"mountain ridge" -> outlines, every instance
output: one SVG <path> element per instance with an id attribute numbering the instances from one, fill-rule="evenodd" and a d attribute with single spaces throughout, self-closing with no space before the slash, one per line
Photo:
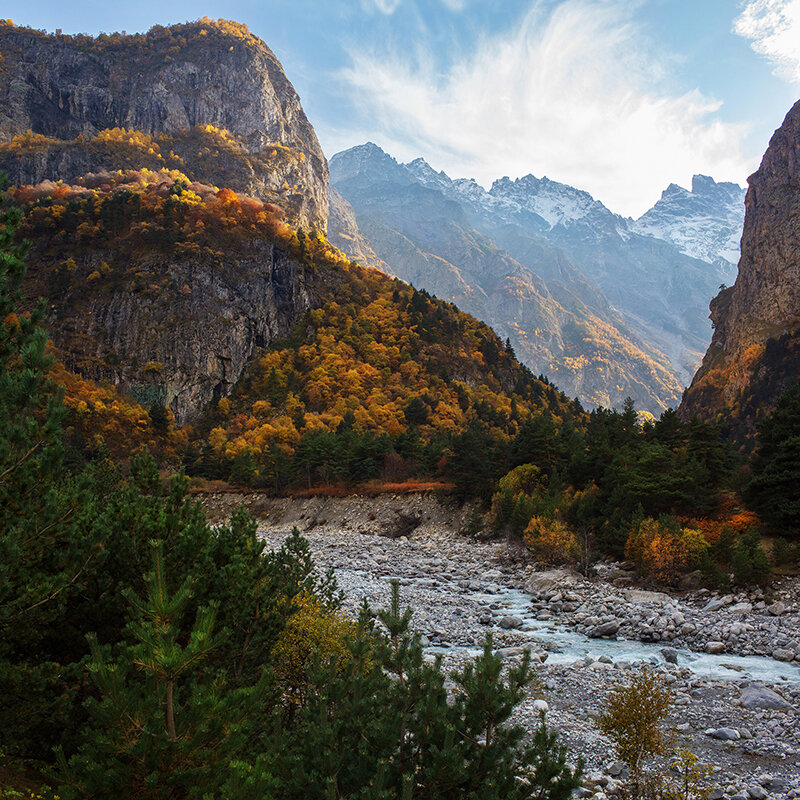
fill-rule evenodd
<path id="1" fill-rule="evenodd" d="M 585 192 L 543 177 L 499 178 L 488 191 L 471 179 L 452 179 L 420 158 L 402 165 L 371 141 L 331 157 L 332 184 L 354 207 L 359 226 L 367 236 L 389 237 L 380 245 L 373 241 L 373 248 L 394 273 L 465 306 L 507 336 L 534 371 L 549 374 L 556 382 L 591 405 L 620 405 L 628 393 L 643 407 L 654 412 L 678 404 L 684 382 L 689 382 L 710 332 L 704 307 L 720 281 L 717 268 L 684 255 L 671 241 L 630 231 L 634 222 L 615 214 Z M 475 259 L 457 248 L 450 250 L 424 230 L 432 215 L 420 219 L 415 216 L 422 194 L 409 198 L 414 184 L 440 194 L 439 213 L 450 207 L 449 223 L 476 231 L 509 256 L 522 280 L 538 288 L 524 323 L 519 309 L 514 320 L 503 314 L 502 307 L 512 308 L 508 301 L 491 303 L 480 289 L 495 268 L 488 264 L 476 273 Z M 700 300 L 691 296 L 691 326 L 676 322 L 674 312 L 687 302 L 682 293 L 654 278 L 652 287 L 638 275 L 648 258 L 662 268 L 704 275 L 705 293 Z M 629 282 L 640 289 L 627 299 L 596 257 L 598 241 L 611 241 L 606 261 L 627 263 Z M 410 266 L 408 252 L 388 232 L 393 228 L 416 240 L 414 266 Z M 591 330 L 576 333 L 567 345 L 561 332 L 577 314 Z M 639 252 L 626 262 L 618 255 L 633 238 Z M 615 344 L 593 353 L 587 341 L 601 337 Z M 624 367 L 615 374 L 613 349 L 623 350 Z M 530 340 L 550 330 L 550 342 L 534 348 Z M 454 284 L 443 280 L 441 269 L 457 277 Z M 665 308 L 663 299 L 669 290 L 677 296 Z M 639 374 L 633 383 L 621 373 L 632 370 Z M 409 197 L 407 207 L 399 208 L 397 197 Z M 655 322 L 642 318 L 642 310 L 651 311 Z M 408 230 L 411 217 L 419 224 L 416 230 Z M 594 375 L 585 371 L 587 363 L 594 365 Z M 335 242 L 347 252 L 348 242 Z M 462 273 L 464 268 L 472 271 L 469 280 Z M 574 239 L 587 240 L 574 247 Z M 430 258 L 418 256 L 428 249 Z M 587 267 L 587 257 L 597 262 Z"/>
<path id="2" fill-rule="evenodd" d="M 799 100 L 790 110 L 772 137 L 758 169 L 749 179 L 741 257 L 735 285 L 722 290 L 711 302 L 711 315 L 715 328 L 712 341 L 680 407 L 680 414 L 686 418 L 696 415 L 704 419 L 717 419 L 727 424 L 736 437 L 741 439 L 754 432 L 757 422 L 776 405 L 781 393 L 795 384 L 800 373 L 800 200 L 800 104 Z"/>

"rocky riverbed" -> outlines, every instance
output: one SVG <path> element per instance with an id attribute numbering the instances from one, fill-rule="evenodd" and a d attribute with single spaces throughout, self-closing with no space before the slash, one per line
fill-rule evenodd
<path id="1" fill-rule="evenodd" d="M 677 745 L 692 752 L 713 769 L 711 798 L 739 800 L 800 797 L 800 641 L 798 581 L 787 579 L 764 592 L 719 596 L 697 591 L 675 596 L 633 588 L 624 565 L 602 565 L 589 580 L 569 570 L 541 571 L 525 561 L 522 552 L 505 542 L 475 542 L 459 534 L 465 512 L 441 507 L 432 498 L 352 499 L 282 503 L 263 510 L 262 534 L 271 547 L 278 544 L 295 523 L 307 537 L 319 568 L 333 567 L 346 597 L 345 610 L 354 614 L 364 597 L 376 609 L 388 604 L 392 577 L 400 580 L 403 601 L 414 608 L 413 626 L 421 633 L 431 655 L 440 654 L 446 667 L 455 667 L 477 652 L 490 632 L 495 646 L 511 664 L 527 649 L 532 652 L 540 685 L 519 708 L 518 720 L 532 727 L 538 722 L 537 699 L 548 703 L 547 722 L 559 730 L 573 754 L 585 756 L 592 794 L 599 800 L 612 793 L 621 772 L 609 742 L 593 724 L 610 687 L 629 678 L 630 670 L 643 659 L 656 665 L 676 691 L 676 702 L 668 723 Z"/>

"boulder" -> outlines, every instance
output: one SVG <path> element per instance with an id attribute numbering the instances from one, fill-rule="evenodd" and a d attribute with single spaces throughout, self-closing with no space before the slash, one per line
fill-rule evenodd
<path id="1" fill-rule="evenodd" d="M 710 729 L 706 730 L 706 734 L 716 739 L 724 741 L 738 741 L 741 737 L 740 733 L 736 728 L 723 727 L 716 729 Z"/>
<path id="2" fill-rule="evenodd" d="M 501 618 L 499 622 L 500 627 L 504 629 L 518 629 L 522 627 L 523 623 L 522 619 L 514 616 L 506 615 Z"/>
<path id="3" fill-rule="evenodd" d="M 792 710 L 792 705 L 773 690 L 760 686 L 749 686 L 742 691 L 740 699 L 742 707 L 749 709 L 775 710 L 784 711 L 788 711 Z"/>
<path id="4" fill-rule="evenodd" d="M 555 589 L 562 589 L 568 586 L 573 586 L 577 581 L 577 575 L 573 572 L 564 568 L 533 573 L 527 580 L 524 586 L 525 591 L 531 594 L 543 593 Z"/>
<path id="5" fill-rule="evenodd" d="M 776 601 L 776 602 L 769 606 L 767 610 L 773 616 L 781 616 L 786 613 L 786 607 L 784 603 L 780 601 Z"/>
<path id="6" fill-rule="evenodd" d="M 733 602 L 733 598 L 730 594 L 722 597 L 713 598 L 703 607 L 702 611 L 707 612 L 715 612 L 729 605 Z"/>
<path id="7" fill-rule="evenodd" d="M 709 654 L 720 654 L 725 652 L 725 645 L 723 642 L 715 641 L 711 641 L 706 644 L 705 652 Z"/>
<path id="8" fill-rule="evenodd" d="M 598 625 L 589 630 L 587 634 L 588 638 L 596 638 L 615 637 L 620 627 L 620 623 L 616 620 L 612 620 Z"/>
<path id="9" fill-rule="evenodd" d="M 665 647 L 660 650 L 663 657 L 667 663 L 676 664 L 678 663 L 678 653 L 676 649 L 671 647 Z"/>

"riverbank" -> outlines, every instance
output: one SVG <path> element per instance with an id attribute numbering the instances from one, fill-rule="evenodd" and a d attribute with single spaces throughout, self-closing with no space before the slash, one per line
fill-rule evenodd
<path id="1" fill-rule="evenodd" d="M 560 730 L 572 753 L 585 755 L 599 795 L 611 793 L 619 770 L 608 742 L 593 723 L 611 686 L 626 679 L 634 663 L 645 658 L 661 669 L 677 693 L 669 723 L 678 746 L 688 749 L 714 768 L 713 784 L 717 798 L 800 797 L 800 665 L 771 657 L 774 650 L 796 647 L 798 603 L 796 579 L 786 579 L 767 594 L 715 598 L 700 591 L 677 597 L 645 592 L 607 580 L 609 574 L 588 580 L 569 572 L 543 573 L 520 561 L 521 552 L 504 542 L 475 542 L 458 534 L 468 513 L 461 508 L 440 506 L 433 497 L 420 496 L 394 501 L 389 498 L 275 501 L 262 510 L 262 535 L 275 547 L 295 523 L 308 539 L 319 569 L 333 567 L 346 596 L 345 609 L 354 615 L 363 597 L 376 609 L 388 603 L 391 577 L 400 578 L 403 601 L 414 608 L 413 626 L 423 635 L 431 657 L 440 654 L 446 667 L 454 667 L 480 649 L 487 633 L 510 664 L 521 657 L 524 647 L 532 651 L 541 686 L 518 710 L 520 721 L 533 727 L 539 715 L 532 702 L 539 697 L 549 703 L 548 722 Z M 723 651 L 706 654 L 709 642 L 722 641 Z M 776 602 L 784 603 L 782 614 L 769 611 Z M 772 630 L 784 648 L 770 644 Z"/>

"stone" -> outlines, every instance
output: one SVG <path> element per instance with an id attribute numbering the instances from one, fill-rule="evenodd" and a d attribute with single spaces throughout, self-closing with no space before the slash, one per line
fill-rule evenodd
<path id="1" fill-rule="evenodd" d="M 749 709 L 771 710 L 788 711 L 792 710 L 792 705 L 781 696 L 774 691 L 768 688 L 760 686 L 749 686 L 741 692 L 740 702 L 743 707 Z"/>
<path id="2" fill-rule="evenodd" d="M 725 791 L 720 788 L 715 788 L 709 792 L 708 796 L 708 800 L 722 800 L 725 796 Z"/>
<path id="3" fill-rule="evenodd" d="M 702 585 L 703 578 L 702 571 L 696 570 L 681 576 L 678 587 L 681 591 L 693 591 L 697 589 Z"/>
<path id="4" fill-rule="evenodd" d="M 752 800 L 764 800 L 768 797 L 768 793 L 762 786 L 758 785 L 753 785 L 748 787 L 747 793 Z"/>
<path id="5" fill-rule="evenodd" d="M 664 659 L 667 663 L 676 664 L 678 663 L 678 653 L 676 649 L 671 647 L 663 647 L 660 651 Z"/>
<path id="6" fill-rule="evenodd" d="M 616 778 L 622 775 L 626 768 L 626 763 L 620 760 L 618 760 L 613 762 L 606 768 L 606 772 L 613 777 Z"/>
<path id="7" fill-rule="evenodd" d="M 546 571 L 533 573 L 525 583 L 524 588 L 527 593 L 532 594 L 543 593 L 555 589 L 563 589 L 564 587 L 573 586 L 577 581 L 577 576 L 569 570 L 565 569 L 555 569 Z"/>
<path id="8" fill-rule="evenodd" d="M 795 656 L 794 651 L 782 648 L 777 648 L 772 651 L 772 657 L 778 661 L 787 662 L 791 662 Z"/>
<path id="9" fill-rule="evenodd" d="M 501 618 L 499 622 L 500 627 L 504 629 L 518 629 L 522 627 L 523 623 L 522 619 L 514 616 L 506 615 Z"/>
<path id="10" fill-rule="evenodd" d="M 780 601 L 776 601 L 776 602 L 769 606 L 767 610 L 773 616 L 781 616 L 785 614 L 787 609 L 784 603 Z"/>
<path id="11" fill-rule="evenodd" d="M 535 711 L 540 714 L 546 714 L 549 710 L 549 706 L 547 702 L 541 699 L 538 699 L 533 702 L 532 706 Z"/>
<path id="12" fill-rule="evenodd" d="M 723 728 L 711 729 L 706 730 L 706 734 L 716 739 L 723 741 L 738 741 L 741 737 L 739 730 L 727 727 L 721 727 Z"/>
<path id="13" fill-rule="evenodd" d="M 705 647 L 705 652 L 709 654 L 721 654 L 725 652 L 726 648 L 725 643 L 718 641 L 709 641 Z"/>
<path id="14" fill-rule="evenodd" d="M 602 623 L 592 628 L 587 633 L 588 638 L 596 638 L 615 637 L 620 627 L 620 622 L 613 620 L 608 622 Z"/>
<path id="15" fill-rule="evenodd" d="M 720 610 L 733 602 L 733 598 L 730 594 L 725 596 L 711 599 L 702 609 L 703 612 L 714 612 Z"/>

